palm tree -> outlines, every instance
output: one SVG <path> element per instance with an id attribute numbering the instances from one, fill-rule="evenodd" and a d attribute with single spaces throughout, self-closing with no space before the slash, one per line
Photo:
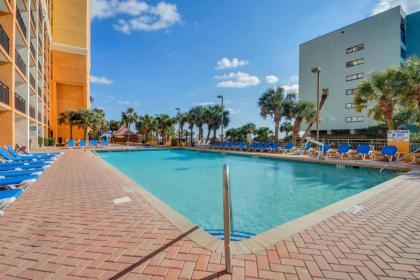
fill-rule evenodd
<path id="1" fill-rule="evenodd" d="M 280 129 L 281 132 L 285 132 L 287 138 L 289 135 L 289 131 L 290 133 L 293 129 L 293 126 L 291 122 L 287 121 L 286 121 L 281 124 Z"/>
<path id="2" fill-rule="evenodd" d="M 411 104 L 416 104 L 419 116 L 420 114 L 420 58 L 410 58 L 406 63 L 402 65 L 401 69 L 402 75 L 402 90 L 403 88 L 402 94 L 401 103 L 405 104 L 406 106 L 410 107 Z M 419 128 L 420 126 L 420 118 L 419 120 Z"/>
<path id="3" fill-rule="evenodd" d="M 59 121 L 59 124 L 64 124 L 69 125 L 70 133 L 70 139 L 73 139 L 73 126 L 77 125 L 79 123 L 80 119 L 80 115 L 78 111 L 72 110 L 67 110 L 67 111 L 60 113 L 58 121 Z"/>
<path id="4" fill-rule="evenodd" d="M 195 123 L 195 118 L 194 113 L 191 109 L 187 114 L 187 119 L 188 127 L 190 131 L 190 140 L 191 146 L 193 143 L 193 131 Z"/>
<path id="5" fill-rule="evenodd" d="M 188 113 L 184 113 L 186 112 L 182 113 L 178 113 L 175 118 L 175 119 L 178 124 L 179 134 L 181 138 L 183 138 L 182 137 L 184 130 L 185 123 L 187 122 Z M 179 139 L 179 141 L 182 141 L 182 139 Z"/>
<path id="6" fill-rule="evenodd" d="M 394 128 L 393 118 L 394 108 L 394 103 L 399 94 L 400 88 L 399 83 L 402 79 L 402 72 L 396 68 L 392 67 L 383 71 L 372 74 L 371 78 L 362 82 L 359 86 L 358 90 L 355 94 L 354 98 L 355 108 L 356 112 L 360 112 L 364 109 L 369 107 L 368 112 L 368 116 L 373 117 L 374 121 L 380 122 L 385 121 L 389 130 L 393 130 Z"/>
<path id="7" fill-rule="evenodd" d="M 301 100 L 296 103 L 295 104 L 291 110 L 291 115 L 294 119 L 294 122 L 292 130 L 292 141 L 295 145 L 300 132 L 302 121 L 304 121 L 308 123 L 314 117 L 316 112 L 315 108 L 315 104 L 311 102 L 303 100 Z"/>
<path id="8" fill-rule="evenodd" d="M 158 126 L 159 131 L 162 138 L 163 143 L 164 143 L 168 140 L 167 137 L 169 135 L 174 131 L 173 128 L 175 122 L 173 118 L 166 114 L 161 114 L 157 116 L 156 119 Z"/>
<path id="9" fill-rule="evenodd" d="M 267 127 L 259 127 L 255 132 L 256 137 L 255 137 L 257 141 L 266 141 L 272 136 L 273 132 Z"/>
<path id="10" fill-rule="evenodd" d="M 240 128 L 231 128 L 227 130 L 226 131 L 225 133 L 227 138 L 231 141 L 237 141 L 241 140 L 241 133 Z"/>
<path id="11" fill-rule="evenodd" d="M 224 128 L 228 127 L 228 126 L 230 122 L 230 113 L 227 109 L 222 112 L 222 108 L 219 104 L 215 105 L 214 109 L 216 113 L 215 115 L 213 129 L 213 141 L 216 141 L 217 135 L 217 131 L 222 125 Z M 223 113 L 223 124 L 222 121 L 222 115 Z"/>
<path id="12" fill-rule="evenodd" d="M 110 120 L 109 122 L 108 120 L 108 127 L 109 131 L 114 132 L 118 131 L 121 126 L 121 122 L 119 121 L 114 120 Z"/>
<path id="13" fill-rule="evenodd" d="M 150 134 L 154 131 L 156 124 L 155 118 L 154 117 L 147 114 L 143 115 L 145 116 L 139 116 L 136 123 L 136 128 L 139 133 L 144 137 L 145 142 L 147 142 L 149 139 Z"/>
<path id="14" fill-rule="evenodd" d="M 200 105 L 197 105 L 190 109 L 190 115 L 191 113 L 194 119 L 194 124 L 197 126 L 198 130 L 198 138 L 200 141 L 203 137 L 203 126 L 205 122 L 206 114 L 206 109 L 204 106 Z"/>
<path id="15" fill-rule="evenodd" d="M 280 124 L 282 117 L 287 113 L 286 106 L 289 104 L 290 100 L 294 99 L 294 95 L 289 96 L 284 94 L 284 89 L 280 87 L 269 89 L 261 95 L 258 101 L 258 105 L 260 108 L 260 114 L 265 120 L 268 116 L 272 118 L 275 124 L 275 128 L 274 132 L 276 141 L 278 140 Z"/>
<path id="16" fill-rule="evenodd" d="M 317 117 L 318 117 L 316 113 L 314 113 L 314 116 L 308 121 L 307 122 L 307 126 L 303 135 L 300 140 L 299 144 L 297 146 L 303 145 L 302 144 L 302 143 L 308 136 L 313 125 L 316 121 Z M 320 113 L 324 105 L 329 94 L 329 89 L 322 89 L 323 92 L 322 93 L 321 98 L 319 104 L 319 111 Z"/>
<path id="17" fill-rule="evenodd" d="M 79 109 L 80 118 L 80 122 L 79 120 L 78 125 L 79 127 L 84 129 L 85 133 L 85 139 L 88 139 L 89 135 L 89 130 L 92 129 L 98 129 L 103 125 L 104 121 L 104 120 L 103 116 L 99 113 L 89 109 L 81 109 L 80 111 Z"/>
<path id="18" fill-rule="evenodd" d="M 123 112 L 122 115 L 121 121 L 128 129 L 128 134 L 127 143 L 129 142 L 130 136 L 130 131 L 131 125 L 137 121 L 138 116 L 134 109 L 132 108 L 127 108 L 126 112 Z"/>

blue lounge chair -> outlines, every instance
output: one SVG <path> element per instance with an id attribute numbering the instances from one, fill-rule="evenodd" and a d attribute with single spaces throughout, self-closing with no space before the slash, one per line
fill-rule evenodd
<path id="1" fill-rule="evenodd" d="M 304 148 L 299 151 L 301 153 L 299 154 L 311 153 L 313 149 L 312 144 L 311 142 L 307 142 L 304 147 Z"/>
<path id="2" fill-rule="evenodd" d="M 75 147 L 75 143 L 73 139 L 71 139 L 67 141 L 66 144 L 66 148 L 74 148 Z"/>
<path id="3" fill-rule="evenodd" d="M 64 153 L 62 152 L 51 152 L 35 153 L 30 153 L 25 150 L 25 148 L 18 144 L 15 145 L 18 147 L 19 151 L 23 153 L 25 155 L 37 155 L 35 156 L 42 155 L 54 156 L 58 156 Z"/>
<path id="4" fill-rule="evenodd" d="M 97 140 L 90 140 L 90 144 L 89 142 L 90 147 L 97 147 L 98 145 L 98 144 Z"/>
<path id="5" fill-rule="evenodd" d="M 37 162 L 52 163 L 52 160 L 48 159 L 40 158 L 42 159 L 34 158 L 28 158 L 23 156 L 21 157 L 13 157 L 7 153 L 4 149 L 0 147 L 0 156 L 1 156 L 8 161 L 17 162 Z"/>
<path id="6" fill-rule="evenodd" d="M 87 144 L 87 142 L 84 138 L 83 140 L 80 140 L 79 145 L 80 148 L 86 148 Z"/>
<path id="7" fill-rule="evenodd" d="M 105 139 L 101 141 L 101 147 L 105 147 L 109 146 L 109 144 L 107 140 Z"/>
<path id="8" fill-rule="evenodd" d="M 399 157 L 399 155 L 397 147 L 393 145 L 385 145 L 382 149 L 381 153 L 373 156 L 375 160 L 378 160 L 380 158 L 385 159 L 383 158 L 387 158 L 389 161 L 390 162 L 395 158 L 396 161 Z"/>
<path id="9" fill-rule="evenodd" d="M 294 144 L 292 143 L 286 143 L 283 149 L 280 150 L 284 153 L 290 152 L 295 149 Z"/>
<path id="10" fill-rule="evenodd" d="M 339 144 L 338 148 L 337 153 L 338 154 L 340 159 L 342 159 L 344 155 L 347 155 L 347 157 L 350 157 L 351 149 L 349 144 Z"/>
<path id="11" fill-rule="evenodd" d="M 328 155 L 331 149 L 330 144 L 324 144 L 322 148 L 322 150 L 319 150 L 316 152 L 318 156 L 327 154 Z"/>
<path id="12" fill-rule="evenodd" d="M 35 182 L 39 175 L 28 175 L 26 176 L 20 176 L 12 177 L 0 178 L 0 187 L 7 187 L 14 188 L 17 186 L 31 183 Z"/>
<path id="13" fill-rule="evenodd" d="M 0 171 L 0 178 L 15 177 L 23 176 L 36 175 L 41 175 L 44 170 L 45 169 L 30 169 L 28 170 L 22 170 L 4 171 Z"/>
<path id="14" fill-rule="evenodd" d="M 23 157 L 28 158 L 45 159 L 50 159 L 55 158 L 55 155 L 46 155 L 42 154 L 38 155 L 36 154 L 26 155 L 21 155 L 16 152 L 10 145 L 6 145 L 6 147 L 9 153 L 14 157 Z"/>
<path id="15" fill-rule="evenodd" d="M 3 210 L 17 199 L 23 192 L 23 190 L 21 189 L 12 189 L 10 190 L 1 190 L 0 193 L 0 215 L 1 217 L 4 213 Z"/>
<path id="16" fill-rule="evenodd" d="M 47 168 L 51 165 L 49 165 L 45 163 L 35 162 L 31 163 L 25 162 L 17 162 L 19 163 L 13 162 L 9 162 L 3 163 L 4 162 L 0 163 L 0 171 L 10 171 L 29 170 L 38 169 Z"/>
<path id="17" fill-rule="evenodd" d="M 367 155 L 370 155 L 371 151 L 370 145 L 366 144 L 359 144 L 357 148 L 356 152 L 352 152 L 351 155 L 355 155 L 357 159 L 360 155 L 362 158 L 362 160 L 365 160 Z"/>

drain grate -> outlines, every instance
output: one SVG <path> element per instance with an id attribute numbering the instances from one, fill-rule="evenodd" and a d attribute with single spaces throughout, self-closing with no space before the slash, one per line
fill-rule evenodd
<path id="1" fill-rule="evenodd" d="M 349 207 L 348 207 L 343 210 L 343 212 L 347 213 L 356 214 L 360 212 L 363 208 L 361 205 L 354 205 Z"/>
<path id="2" fill-rule="evenodd" d="M 239 241 L 251 238 L 252 237 L 256 235 L 253 233 L 242 231 L 234 231 L 232 232 L 231 233 L 231 241 Z M 209 233 L 211 235 L 219 239 L 224 240 L 224 231 L 221 229 L 205 229 L 205 231 Z"/>

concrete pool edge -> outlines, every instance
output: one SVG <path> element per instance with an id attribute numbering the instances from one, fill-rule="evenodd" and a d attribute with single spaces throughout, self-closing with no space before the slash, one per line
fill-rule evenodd
<path id="1" fill-rule="evenodd" d="M 232 254 L 237 255 L 256 253 L 269 248 L 278 242 L 286 238 L 311 227 L 341 212 L 345 209 L 356 204 L 361 203 L 384 191 L 404 182 L 409 177 L 415 177 L 420 179 L 420 170 L 411 170 L 411 171 L 396 177 L 362 192 L 339 201 L 317 210 L 311 213 L 263 232 L 249 239 L 240 241 L 232 242 L 231 247 Z M 223 253 L 223 241 L 216 238 L 197 226 L 184 216 L 159 199 L 138 183 L 98 156 L 102 163 L 106 165 L 128 181 L 133 187 L 131 189 L 144 198 L 148 204 L 160 213 L 179 230 L 183 233 L 193 230 L 188 236 L 191 240 L 206 249 L 217 252 Z M 268 156 L 268 158 L 283 159 L 282 157 Z M 312 162 L 319 163 L 317 160 L 309 160 Z M 243 154 L 251 157 L 254 154 Z M 370 168 L 379 168 L 376 166 L 370 166 Z M 238 154 L 235 151 L 230 154 Z M 186 149 L 189 150 L 198 150 L 196 149 Z M 209 151 L 212 152 L 221 152 L 219 151 Z M 369 167 L 364 165 L 362 167 Z M 398 170 L 402 171 L 400 167 Z M 407 170 L 407 168 L 402 169 Z"/>

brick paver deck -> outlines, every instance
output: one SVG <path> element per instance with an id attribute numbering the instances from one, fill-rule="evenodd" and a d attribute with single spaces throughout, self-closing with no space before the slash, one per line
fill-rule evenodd
<path id="1" fill-rule="evenodd" d="M 225 275 L 222 255 L 199 247 L 188 238 L 188 234 L 183 235 L 169 222 L 136 193 L 123 191 L 128 181 L 89 152 L 68 151 L 15 203 L 6 210 L 5 216 L 0 218 L 0 279 L 18 278 L 25 279 L 84 279 L 88 278 L 117 279 L 306 279 L 314 278 L 347 279 L 420 279 L 420 184 L 418 178 L 407 178 L 407 183 L 398 185 L 363 203 L 364 209 L 357 214 L 340 213 L 255 255 L 233 256 L 233 275 Z M 133 200 L 116 206 L 113 199 L 128 196 Z"/>

